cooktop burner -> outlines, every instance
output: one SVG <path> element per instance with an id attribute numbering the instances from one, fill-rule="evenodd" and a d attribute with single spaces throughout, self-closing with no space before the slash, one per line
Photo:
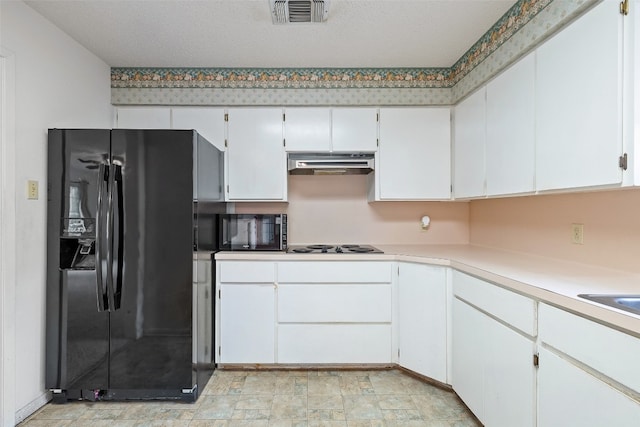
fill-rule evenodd
<path id="1" fill-rule="evenodd" d="M 300 246 L 290 246 L 287 252 L 292 253 L 312 253 L 316 254 L 323 253 L 335 254 L 348 253 L 359 253 L 357 254 L 369 253 L 380 254 L 384 252 L 379 249 L 369 245 L 346 244 L 338 245 L 312 244 L 314 245 Z"/>

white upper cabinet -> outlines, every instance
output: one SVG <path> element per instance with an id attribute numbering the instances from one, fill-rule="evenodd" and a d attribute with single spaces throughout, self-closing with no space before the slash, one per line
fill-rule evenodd
<path id="1" fill-rule="evenodd" d="M 453 190 L 455 198 L 477 198 L 485 195 L 485 149 L 486 127 L 486 107 L 485 98 L 486 86 L 471 95 L 456 106 L 454 112 L 454 169 Z"/>
<path id="2" fill-rule="evenodd" d="M 375 174 L 378 187 L 378 196 L 374 200 L 445 200 L 451 198 L 450 147 L 450 108 L 380 108 L 380 143 Z"/>
<path id="3" fill-rule="evenodd" d="M 176 107 L 172 109 L 172 129 L 193 129 L 217 147 L 220 151 L 225 151 L 225 122 L 224 118 L 225 110 L 221 108 L 195 107 Z"/>
<path id="4" fill-rule="evenodd" d="M 227 201 L 256 200 L 285 201 L 287 196 L 286 184 L 287 180 L 286 155 L 283 144 L 283 135 L 282 108 L 238 108 L 228 110 L 228 142 L 227 153 L 225 157 L 226 163 Z"/>
<path id="5" fill-rule="evenodd" d="M 375 152 L 377 149 L 378 125 L 377 121 L 378 117 L 376 108 L 332 108 L 332 125 L 331 129 L 332 141 L 332 150 L 336 152 Z"/>
<path id="6" fill-rule="evenodd" d="M 116 128 L 125 129 L 171 129 L 171 108 L 167 107 L 118 107 L 116 111 Z"/>
<path id="7" fill-rule="evenodd" d="M 623 16 L 619 12 L 619 2 L 603 1 L 537 49 L 536 85 L 536 184 L 539 191 L 621 184 L 622 171 L 617 164 L 622 153 L 622 92 Z"/>
<path id="8" fill-rule="evenodd" d="M 286 118 L 284 124 L 284 129 L 286 145 L 286 151 L 299 152 L 324 152 L 331 151 L 331 108 L 287 108 L 285 111 Z"/>
<path id="9" fill-rule="evenodd" d="M 377 108 L 324 108 L 300 107 L 298 108 L 285 108 L 285 114 L 284 131 L 286 143 L 286 151 L 291 152 L 375 152 L 377 148 Z"/>
<path id="10" fill-rule="evenodd" d="M 535 104 L 534 100 L 535 54 L 532 53 L 517 62 L 487 85 L 486 103 L 486 192 L 488 196 L 528 193 L 534 192 L 535 166 Z"/>

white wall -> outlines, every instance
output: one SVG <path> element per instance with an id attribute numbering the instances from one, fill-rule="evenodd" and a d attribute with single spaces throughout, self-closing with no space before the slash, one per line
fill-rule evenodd
<path id="1" fill-rule="evenodd" d="M 111 127 L 113 111 L 110 102 L 110 71 L 109 66 L 20 1 L 0 1 L 0 42 L 4 51 L 12 51 L 15 62 L 15 164 L 16 206 L 15 319 L 15 375 L 16 379 L 15 406 L 19 418 L 37 408 L 44 394 L 45 291 L 46 237 L 46 166 L 47 152 L 46 141 L 47 129 L 53 127 Z M 26 200 L 26 180 L 37 180 L 40 184 L 40 196 L 38 200 Z"/>

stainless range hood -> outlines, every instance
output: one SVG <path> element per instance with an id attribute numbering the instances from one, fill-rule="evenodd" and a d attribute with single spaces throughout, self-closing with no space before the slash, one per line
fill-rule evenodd
<path id="1" fill-rule="evenodd" d="M 288 168 L 289 174 L 296 175 L 336 175 L 359 174 L 367 174 L 373 171 L 374 167 L 374 154 L 370 153 L 290 153 L 288 159 Z"/>

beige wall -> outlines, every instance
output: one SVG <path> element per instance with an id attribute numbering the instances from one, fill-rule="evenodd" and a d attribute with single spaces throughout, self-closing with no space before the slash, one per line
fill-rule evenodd
<path id="1" fill-rule="evenodd" d="M 288 176 L 289 203 L 236 203 L 236 213 L 287 213 L 289 217 L 289 244 L 334 243 L 385 244 L 463 244 L 468 243 L 468 203 L 454 202 L 387 202 L 367 203 L 367 176 L 354 175 L 350 176 Z M 429 230 L 425 232 L 421 231 L 419 222 L 422 215 L 429 215 L 432 221 Z"/>
<path id="2" fill-rule="evenodd" d="M 524 197 L 476 201 L 470 202 L 470 243 L 561 258 L 573 261 L 600 265 L 612 268 L 636 272 L 640 271 L 640 189 Z M 584 223 L 584 245 L 571 244 L 571 223 Z"/>

